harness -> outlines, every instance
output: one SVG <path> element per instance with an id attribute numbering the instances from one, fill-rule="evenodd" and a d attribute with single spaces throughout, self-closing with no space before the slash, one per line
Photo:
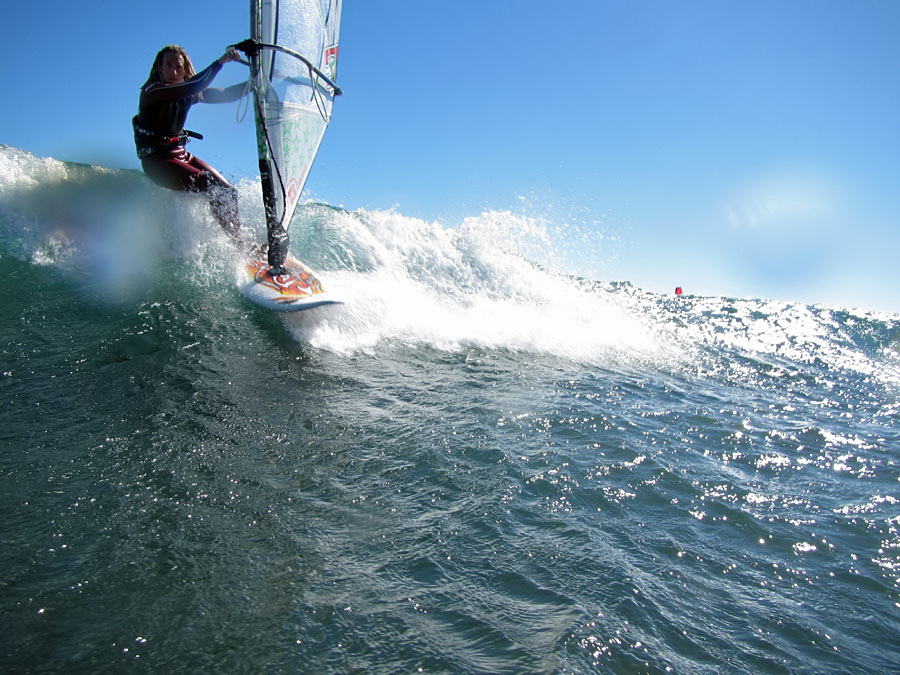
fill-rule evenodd
<path id="1" fill-rule="evenodd" d="M 178 135 L 164 135 L 143 128 L 139 123 L 139 116 L 135 115 L 132 120 L 137 155 L 140 160 L 155 154 L 168 152 L 184 145 L 192 138 L 203 140 L 203 134 L 183 129 Z"/>

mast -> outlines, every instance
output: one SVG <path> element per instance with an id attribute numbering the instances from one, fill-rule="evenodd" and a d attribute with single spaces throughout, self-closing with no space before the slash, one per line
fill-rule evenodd
<path id="1" fill-rule="evenodd" d="M 252 87 L 254 96 L 260 176 L 266 215 L 270 266 L 281 267 L 287 255 L 289 243 L 288 231 L 293 214 L 330 118 L 334 97 L 342 93 L 334 82 L 337 61 L 341 0 L 251 0 L 251 47 L 247 52 L 250 57 Z"/>

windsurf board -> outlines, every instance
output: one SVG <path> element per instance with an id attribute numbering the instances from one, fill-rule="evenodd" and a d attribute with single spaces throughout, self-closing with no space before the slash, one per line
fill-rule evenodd
<path id="1" fill-rule="evenodd" d="M 281 272 L 276 275 L 268 264 L 264 250 L 250 255 L 250 260 L 244 259 L 239 263 L 238 276 L 238 289 L 249 300 L 269 310 L 280 312 L 296 312 L 326 305 L 342 303 L 326 292 L 317 276 L 305 265 L 294 256 L 289 255 Z"/>

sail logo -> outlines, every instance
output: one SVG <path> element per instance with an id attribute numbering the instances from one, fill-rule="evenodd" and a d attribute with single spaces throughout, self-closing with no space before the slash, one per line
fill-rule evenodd
<path id="1" fill-rule="evenodd" d="M 324 61 L 325 71 L 330 79 L 334 81 L 336 74 L 338 51 L 338 45 L 334 45 L 326 48 Z"/>

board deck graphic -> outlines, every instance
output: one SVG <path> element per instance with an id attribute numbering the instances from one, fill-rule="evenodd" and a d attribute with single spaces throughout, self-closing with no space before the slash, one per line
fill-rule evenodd
<path id="1" fill-rule="evenodd" d="M 253 255 L 249 261 L 242 261 L 239 266 L 238 275 L 238 287 L 242 294 L 255 303 L 270 310 L 284 312 L 294 312 L 332 304 L 340 304 L 340 301 L 333 298 L 327 293 L 318 277 L 306 266 L 293 256 L 289 256 L 284 269 L 284 273 L 274 275 L 264 255 Z"/>

